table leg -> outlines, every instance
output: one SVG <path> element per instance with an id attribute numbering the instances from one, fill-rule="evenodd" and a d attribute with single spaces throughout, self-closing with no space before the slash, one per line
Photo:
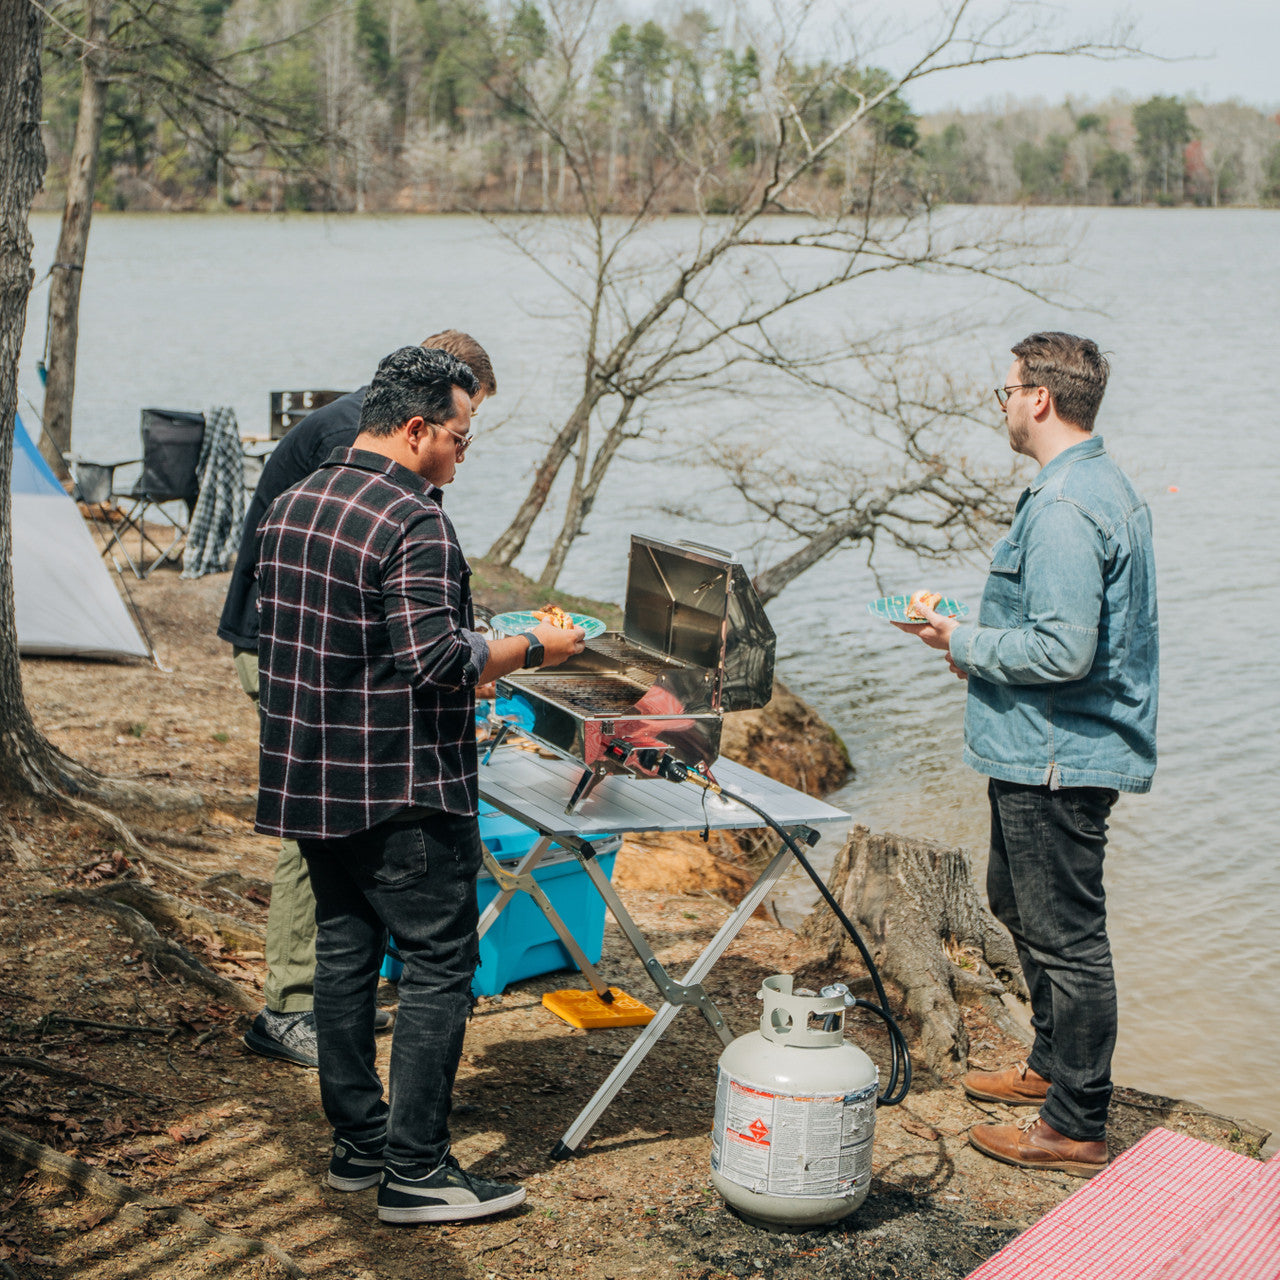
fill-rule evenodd
<path id="1" fill-rule="evenodd" d="M 705 1005 L 714 1006 L 701 990 L 700 984 L 781 876 L 791 855 L 789 848 L 784 845 L 677 985 L 672 983 L 677 998 L 664 1004 L 575 1119 L 551 1153 L 554 1159 L 568 1159 L 616 1095 L 686 1003 L 698 1004 L 709 1022 L 713 1021 Z M 602 872 L 587 860 L 584 864 L 652 977 L 659 982 L 645 955 L 652 957 L 651 951 Z M 728 1044 L 727 1028 L 720 1036 Z M 662 971 L 655 957 L 652 964 Z M 637 936 L 643 948 L 636 946 Z M 701 1000 L 692 994 L 701 993 Z"/>
<path id="2" fill-rule="evenodd" d="M 519 862 L 512 873 L 506 872 L 486 847 L 481 852 L 486 869 L 499 886 L 499 892 L 480 916 L 477 931 L 479 937 L 483 937 L 492 926 L 518 890 L 514 882 L 515 878 L 531 873 L 549 849 L 554 840 L 549 836 L 542 836 Z"/>
<path id="3" fill-rule="evenodd" d="M 477 931 L 481 938 L 494 923 L 516 892 L 525 892 L 531 896 L 555 931 L 562 944 L 599 998 L 606 1004 L 612 1004 L 613 996 L 607 984 L 599 975 L 555 909 L 532 873 L 552 843 L 551 837 L 542 837 L 517 865 L 513 871 L 506 871 L 487 849 L 482 852 L 486 867 L 499 886 L 499 893 L 486 908 L 480 919 Z"/>

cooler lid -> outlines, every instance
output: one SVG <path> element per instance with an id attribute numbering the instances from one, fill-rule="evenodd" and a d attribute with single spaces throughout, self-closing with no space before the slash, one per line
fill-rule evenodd
<path id="1" fill-rule="evenodd" d="M 722 673 L 717 704 L 722 711 L 762 707 L 771 695 L 776 636 L 744 568 L 729 552 L 688 542 L 673 543 L 640 535 L 632 535 L 624 618 L 624 635 L 631 642 L 687 664 Z"/>

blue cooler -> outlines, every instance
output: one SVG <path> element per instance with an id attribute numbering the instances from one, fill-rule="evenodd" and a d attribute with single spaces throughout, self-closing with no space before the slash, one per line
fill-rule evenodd
<path id="1" fill-rule="evenodd" d="M 518 891 L 479 944 L 480 961 L 472 985 L 474 995 L 499 995 L 510 982 L 577 966 L 532 897 Z M 592 965 L 598 962 L 602 953 L 605 903 L 572 853 L 554 844 L 534 872 L 534 877 Z M 537 831 L 480 801 L 479 820 L 481 838 L 492 855 L 510 871 L 540 838 Z M 610 879 L 621 839 L 618 835 L 590 837 L 601 867 Z M 477 880 L 477 899 L 480 912 L 499 894 L 497 882 L 483 869 Z M 392 982 L 399 980 L 403 966 L 391 938 L 381 975 Z"/>

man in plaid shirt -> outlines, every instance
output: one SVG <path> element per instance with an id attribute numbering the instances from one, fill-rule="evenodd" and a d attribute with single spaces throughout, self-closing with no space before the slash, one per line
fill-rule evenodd
<path id="1" fill-rule="evenodd" d="M 481 865 L 473 689 L 523 666 L 556 665 L 584 647 L 583 631 L 543 625 L 523 635 L 487 641 L 474 632 L 468 566 L 439 498 L 470 445 L 471 398 L 479 386 L 469 367 L 442 351 L 406 346 L 383 359 L 364 399 L 356 443 L 275 501 L 259 528 L 261 748 L 257 830 L 298 841 L 315 891 L 317 928 L 315 1006 L 322 1103 L 335 1134 L 328 1183 L 340 1191 L 378 1186 L 378 1217 L 389 1222 L 447 1221 L 498 1212 L 522 1202 L 525 1190 L 465 1173 L 450 1154 L 447 1118 L 470 1005 L 470 986 L 478 955 L 475 879 Z M 388 931 L 393 933 L 405 962 L 392 1048 L 390 1106 L 383 1100 L 373 1041 L 376 985 Z"/>

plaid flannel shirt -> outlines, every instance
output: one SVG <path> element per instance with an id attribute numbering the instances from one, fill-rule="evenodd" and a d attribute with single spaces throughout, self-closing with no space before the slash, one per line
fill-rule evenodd
<path id="1" fill-rule="evenodd" d="M 474 628 L 467 564 L 437 491 L 413 472 L 377 454 L 353 449 L 335 452 L 320 469 L 275 500 L 259 527 L 260 679 L 261 739 L 257 831 L 289 838 L 335 839 L 368 829 L 410 807 L 474 816 L 479 806 L 473 692 L 488 649 Z"/>

